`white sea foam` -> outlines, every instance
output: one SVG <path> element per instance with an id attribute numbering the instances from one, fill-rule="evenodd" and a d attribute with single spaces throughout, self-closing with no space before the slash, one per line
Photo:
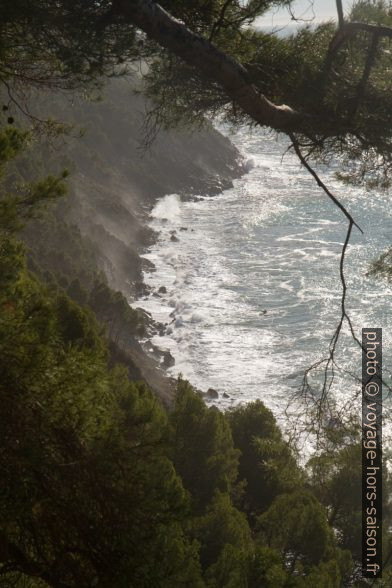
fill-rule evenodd
<path id="1" fill-rule="evenodd" d="M 180 372 L 202 390 L 211 387 L 230 395 L 216 401 L 223 407 L 261 397 L 278 417 L 282 416 L 288 396 L 300 386 L 305 368 L 325 356 L 340 314 L 341 288 L 339 277 L 339 258 L 347 227 L 346 220 L 305 173 L 294 157 L 288 154 L 281 163 L 285 145 L 266 135 L 241 132 L 233 138 L 247 160 L 253 162 L 247 175 L 235 182 L 233 188 L 216 197 L 182 201 L 178 195 L 166 195 L 151 212 L 151 227 L 159 232 L 158 240 L 145 256 L 155 264 L 156 271 L 145 274 L 145 281 L 156 290 L 165 285 L 167 294 L 135 302 L 135 306 L 142 306 L 158 320 L 168 325 L 165 336 L 155 338 L 153 343 L 169 348 L 177 362 L 169 371 L 174 376 Z M 365 277 L 369 262 L 388 246 L 385 235 L 392 235 L 392 223 L 389 217 L 389 195 L 382 194 L 371 200 L 358 190 L 341 186 L 331 177 L 327 177 L 365 232 L 363 236 L 354 231 L 346 260 L 346 273 L 349 289 L 347 305 L 357 331 L 366 326 L 382 326 L 384 330 L 384 365 L 391 360 L 392 338 L 391 289 L 388 285 Z M 361 353 L 344 330 L 338 356 L 341 366 L 360 374 Z M 335 393 L 343 400 L 356 384 L 345 376 L 336 379 Z M 171 240 L 174 230 L 178 241 Z"/>
<path id="2" fill-rule="evenodd" d="M 160 200 L 151 212 L 151 216 L 155 219 L 162 221 L 169 221 L 174 224 L 178 219 L 180 215 L 180 197 L 175 194 L 167 195 Z"/>

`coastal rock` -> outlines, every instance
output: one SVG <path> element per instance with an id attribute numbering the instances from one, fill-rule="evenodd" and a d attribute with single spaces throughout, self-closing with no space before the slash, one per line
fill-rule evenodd
<path id="1" fill-rule="evenodd" d="M 75 97 L 72 104 L 59 93 L 55 101 L 50 97 L 50 109 L 55 102 L 54 118 L 77 124 L 81 120 L 86 121 L 88 131 L 80 138 L 70 138 L 69 151 L 77 165 L 69 188 L 71 205 L 61 212 L 61 221 L 77 226 L 92 252 L 86 263 L 87 273 L 94 267 L 105 274 L 110 287 L 132 300 L 146 300 L 152 297 L 152 290 L 143 283 L 143 274 L 156 271 L 154 264 L 143 256 L 145 249 L 157 241 L 158 233 L 147 226 L 152 220 L 151 211 L 159 199 L 168 194 L 178 194 L 189 199 L 194 195 L 214 194 L 231 185 L 231 181 L 245 173 L 240 153 L 228 139 L 207 123 L 201 132 L 161 131 L 156 138 L 153 151 L 144 157 L 140 157 L 141 130 L 147 100 L 139 93 L 130 92 L 129 80 L 112 79 L 102 91 L 104 100 L 95 103 Z M 152 347 L 144 349 L 145 333 L 140 340 L 123 350 L 116 349 L 117 356 L 121 353 L 133 355 L 131 361 L 138 379 L 145 379 L 156 393 L 167 400 L 172 394 L 172 385 L 155 366 L 173 365 L 174 360 L 169 354 L 162 361 L 162 353 Z M 157 326 L 150 313 L 141 310 L 148 335 L 172 333 L 174 326 Z M 179 240 L 175 233 L 169 234 L 173 219 L 160 218 L 162 233 L 174 243 Z M 29 246 L 38 258 L 37 231 L 31 233 Z M 69 154 L 64 159 L 54 160 L 49 163 L 60 169 L 67 167 Z M 182 226 L 178 221 L 178 232 L 195 229 Z M 134 333 L 124 333 L 122 337 L 133 341 Z M 140 86 L 135 75 L 135 90 Z M 182 326 L 179 318 L 175 326 Z"/>
<path id="2" fill-rule="evenodd" d="M 151 287 L 145 284 L 144 282 L 138 281 L 133 284 L 135 295 L 136 298 L 140 298 L 146 296 L 148 296 L 151 292 Z"/>
<path id="3" fill-rule="evenodd" d="M 219 394 L 218 393 L 215 389 L 211 388 L 210 387 L 207 391 L 207 397 L 211 399 L 215 399 L 219 398 Z"/>
<path id="4" fill-rule="evenodd" d="M 167 288 L 165 286 L 161 286 L 158 290 L 158 293 L 161 294 L 167 294 Z"/>
<path id="5" fill-rule="evenodd" d="M 167 368 L 172 367 L 175 363 L 175 361 L 173 357 L 170 352 L 171 351 L 164 351 L 163 354 L 162 363 L 163 367 Z"/>
<path id="6" fill-rule="evenodd" d="M 144 271 L 148 272 L 152 272 L 156 271 L 156 268 L 154 264 L 150 260 L 143 258 L 141 260 L 141 269 Z"/>
<path id="7" fill-rule="evenodd" d="M 152 314 L 146 310 L 140 307 L 136 307 L 135 309 L 146 321 L 151 320 L 152 320 Z"/>

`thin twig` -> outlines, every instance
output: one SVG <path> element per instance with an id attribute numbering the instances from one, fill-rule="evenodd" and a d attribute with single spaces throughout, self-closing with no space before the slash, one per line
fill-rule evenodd
<path id="1" fill-rule="evenodd" d="M 335 196 L 330 191 L 307 161 L 307 157 L 302 153 L 300 144 L 293 133 L 290 137 L 292 142 L 292 146 L 301 163 L 332 201 L 343 213 L 349 222 L 341 253 L 339 267 L 340 280 L 342 285 L 341 312 L 339 321 L 330 341 L 329 348 L 329 353 L 327 357 L 316 362 L 305 371 L 300 392 L 302 399 L 306 401 L 308 397 L 317 412 L 317 422 L 319 426 L 316 436 L 318 437 L 323 418 L 323 415 L 326 408 L 330 409 L 329 393 L 335 378 L 335 367 L 341 372 L 341 368 L 337 365 L 335 358 L 336 350 L 344 323 L 347 322 L 349 329 L 352 338 L 359 347 L 364 350 L 362 343 L 356 334 L 350 317 L 346 309 L 347 287 L 344 270 L 345 259 L 352 232 L 354 225 L 363 234 L 362 230 L 347 210 Z M 316 397 L 309 383 L 309 374 L 324 364 L 324 379 L 321 394 Z M 383 379 L 383 385 L 391 392 L 389 385 Z"/>
<path id="2" fill-rule="evenodd" d="M 333 202 L 343 213 L 350 222 L 363 234 L 363 231 L 355 221 L 351 215 L 343 205 L 330 191 L 320 178 L 313 168 L 309 164 L 306 159 L 306 157 L 302 154 L 299 143 L 295 135 L 291 133 L 289 136 L 292 142 L 293 148 L 299 159 L 301 163 L 313 177 L 316 181 L 316 182 Z"/>

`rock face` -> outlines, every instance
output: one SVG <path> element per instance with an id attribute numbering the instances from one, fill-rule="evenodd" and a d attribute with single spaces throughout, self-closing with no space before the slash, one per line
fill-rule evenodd
<path id="1" fill-rule="evenodd" d="M 215 399 L 219 398 L 219 394 L 218 393 L 215 389 L 211 388 L 210 387 L 207 391 L 207 397 L 211 399 Z"/>
<path id="2" fill-rule="evenodd" d="M 163 367 L 168 368 L 173 366 L 174 364 L 175 366 L 175 361 L 173 357 L 170 352 L 171 351 L 165 351 L 163 354 L 163 362 L 162 360 Z"/>
<path id="3" fill-rule="evenodd" d="M 55 109 L 52 105 L 53 117 L 78 125 L 82 121 L 85 132 L 82 138 L 67 138 L 65 167 L 71 168 L 69 203 L 66 214 L 95 245 L 102 259 L 102 269 L 108 276 L 110 285 L 128 295 L 137 295 L 135 284 L 141 281 L 143 264 L 138 254 L 141 247 L 146 247 L 155 237 L 146 226 L 147 215 L 158 198 L 171 193 L 177 193 L 189 196 L 199 194 L 215 194 L 232 185 L 232 180 L 245 172 L 238 152 L 231 142 L 209 125 L 205 130 L 195 132 L 175 131 L 161 131 L 148 151 L 141 148 L 143 140 L 142 130 L 145 117 L 146 105 L 142 96 L 133 94 L 132 80 L 113 80 L 104 91 L 104 99 L 100 102 L 88 102 L 75 98 L 72 105 L 60 96 Z M 59 164 L 58 160 L 53 167 L 58 170 Z"/>
<path id="4" fill-rule="evenodd" d="M 143 284 L 143 270 L 155 271 L 153 265 L 139 254 L 154 241 L 155 235 L 147 226 L 150 211 L 158 199 L 167 194 L 175 193 L 190 197 L 209 194 L 213 195 L 232 185 L 232 180 L 245 172 L 238 152 L 228 139 L 208 125 L 203 131 L 193 132 L 178 131 L 160 132 L 149 151 L 141 149 L 143 122 L 145 118 L 146 106 L 142 96 L 134 94 L 131 82 L 127 80 L 112 80 L 103 93 L 103 101 L 90 102 L 74 97 L 72 103 L 63 96 L 43 97 L 39 103 L 46 115 L 74 126 L 74 132 L 66 137 L 61 137 L 61 150 L 44 144 L 41 150 L 33 146 L 38 158 L 45 161 L 45 172 L 58 174 L 59 170 L 66 168 L 71 172 L 68 183 L 68 196 L 57 206 L 56 215 L 68 226 L 75 225 L 89 244 L 94 260 L 94 270 L 104 272 L 111 289 L 121 291 L 129 300 L 167 293 L 164 285 L 156 293 Z M 172 394 L 173 381 L 166 377 L 165 369 L 173 365 L 174 360 L 170 353 L 156 349 L 148 350 L 133 335 L 120 348 L 112 341 L 111 357 L 120 359 L 128 365 L 131 377 L 145 380 L 160 397 L 169 402 Z M 151 317 L 145 315 L 147 338 L 157 332 L 162 335 L 169 332 L 170 327 L 155 324 Z M 218 393 L 210 389 L 210 398 L 218 398 Z M 174 242 L 179 239 L 174 232 L 171 237 Z M 84 131 L 82 137 L 77 136 L 80 129 Z M 180 231 L 189 230 L 181 226 Z"/>

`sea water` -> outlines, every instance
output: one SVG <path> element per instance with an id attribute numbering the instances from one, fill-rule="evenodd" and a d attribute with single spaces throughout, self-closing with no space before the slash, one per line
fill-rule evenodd
<path id="1" fill-rule="evenodd" d="M 328 355 L 328 345 L 340 319 L 342 288 L 339 273 L 340 256 L 348 225 L 347 219 L 318 186 L 293 153 L 286 152 L 288 141 L 259 130 L 252 133 L 244 128 L 230 137 L 241 153 L 249 171 L 234 183 L 234 187 L 217 196 L 191 199 L 172 194 L 160 200 L 151 213 L 151 226 L 157 233 L 157 241 L 144 256 L 155 265 L 155 271 L 145 273 L 144 280 L 156 293 L 133 304 L 150 312 L 155 319 L 167 325 L 165 335 L 154 337 L 154 344 L 171 351 L 176 363 L 168 372 L 174 377 L 180 373 L 201 390 L 216 389 L 220 397 L 212 401 L 223 408 L 259 398 L 281 418 L 288 400 L 301 386 L 305 369 Z M 346 254 L 347 310 L 359 339 L 362 327 L 382 327 L 384 331 L 384 366 L 391 365 L 392 286 L 385 281 L 367 276 L 370 263 L 392 244 L 392 220 L 390 212 L 390 194 L 349 187 L 336 180 L 332 169 L 319 168 L 320 174 L 365 232 L 362 236 L 355 228 Z M 336 362 L 344 370 L 335 377 L 332 393 L 342 403 L 359 389 L 354 376 L 361 375 L 361 351 L 344 328 L 336 353 Z M 166 293 L 156 296 L 157 291 L 164 285 Z"/>

